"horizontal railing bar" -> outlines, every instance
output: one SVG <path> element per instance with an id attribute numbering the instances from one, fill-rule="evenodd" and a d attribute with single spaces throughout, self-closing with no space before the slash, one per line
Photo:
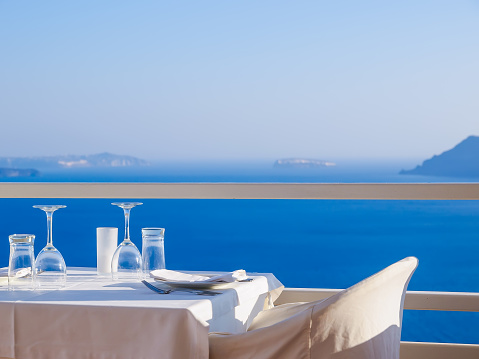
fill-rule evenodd
<path id="1" fill-rule="evenodd" d="M 18 183 L 4 182 L 0 184 L 0 198 L 94 198 L 139 199 L 165 199 L 169 198 L 186 199 L 329 199 L 348 200 L 352 199 L 371 200 L 479 200 L 479 183 L 400 183 L 396 184 L 376 183 L 343 183 L 339 184 L 319 183 L 310 184 L 300 183 L 49 183 L 27 182 Z"/>
<path id="2" fill-rule="evenodd" d="M 457 292 L 443 292 L 421 291 L 407 291 L 405 299 L 404 309 L 419 310 L 457 311 L 475 312 L 479 312 L 479 293 Z M 341 291 L 341 289 L 328 289 L 306 288 L 285 288 L 275 303 L 276 305 L 294 302 L 310 302 L 327 298 Z"/>
<path id="3" fill-rule="evenodd" d="M 429 358 L 440 359 L 448 359 L 452 358 L 463 359 L 475 359 L 479 358 L 479 345 L 471 344 L 434 343 L 424 342 L 410 342 L 402 341 L 400 345 L 400 359 L 425 359 Z"/>
<path id="4" fill-rule="evenodd" d="M 325 299 L 335 294 L 339 293 L 343 289 L 329 289 L 307 288 L 284 288 L 280 295 L 276 300 L 274 304 L 277 305 L 299 302 L 311 302 L 320 300 Z"/>
<path id="5" fill-rule="evenodd" d="M 424 310 L 458 311 L 479 312 L 479 293 L 455 292 L 442 292 L 420 291 L 408 291 L 405 300 L 405 309 Z"/>

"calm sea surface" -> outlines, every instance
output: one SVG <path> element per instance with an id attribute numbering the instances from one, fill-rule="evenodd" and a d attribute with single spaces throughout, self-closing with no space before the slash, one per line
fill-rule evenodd
<path id="1" fill-rule="evenodd" d="M 216 270 L 227 271 L 241 268 L 253 272 L 271 272 L 288 287 L 346 288 L 390 264 L 407 256 L 417 256 L 420 264 L 409 285 L 409 290 L 456 291 L 479 292 L 479 203 L 475 201 L 376 201 L 354 200 L 169 200 L 141 200 L 144 204 L 131 211 L 131 238 L 141 250 L 141 227 L 166 227 L 165 244 L 167 268 L 181 270 Z M 143 168 L 99 170 L 66 170 L 59 172 L 47 172 L 33 181 L 166 182 L 431 182 L 458 181 L 454 179 L 399 176 L 400 164 L 374 164 L 333 168 L 280 170 L 265 164 L 217 165 L 212 164 L 175 166 L 166 164 Z M 8 265 L 8 235 L 14 233 L 36 233 L 35 252 L 39 252 L 46 242 L 45 213 L 31 207 L 36 204 L 64 204 L 68 207 L 53 214 L 53 243 L 63 254 L 68 266 L 96 266 L 96 226 L 117 226 L 123 236 L 123 212 L 110 204 L 112 200 L 63 200 L 1 199 L 0 266 Z M 403 340 L 474 343 L 479 343 L 479 313 L 404 311 Z"/>

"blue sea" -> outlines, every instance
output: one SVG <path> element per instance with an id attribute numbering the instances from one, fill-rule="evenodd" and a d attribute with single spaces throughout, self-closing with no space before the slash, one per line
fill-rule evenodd
<path id="1" fill-rule="evenodd" d="M 142 200 L 143 205 L 133 209 L 131 215 L 131 238 L 141 250 L 141 227 L 166 227 L 165 240 L 166 261 L 168 269 L 229 271 L 241 268 L 251 272 L 272 272 L 286 287 L 346 288 L 392 263 L 407 256 L 417 256 L 420 264 L 409 285 L 409 290 L 479 292 L 479 203 L 475 201 L 304 200 L 160 200 Z M 341 182 L 475 182 L 471 179 L 455 179 L 397 175 L 402 168 L 413 168 L 412 162 L 365 163 L 346 162 L 335 167 L 310 169 L 279 169 L 266 162 L 248 163 L 159 163 L 148 167 L 99 169 L 67 169 L 59 171 L 44 171 L 40 177 L 14 181 L 73 182 Z M 96 266 L 96 227 L 110 226 L 117 227 L 122 238 L 124 222 L 122 210 L 109 204 L 114 200 L 90 199 L 1 199 L 0 266 L 8 265 L 8 235 L 14 233 L 32 233 L 36 235 L 35 252 L 39 252 L 46 242 L 46 226 L 45 213 L 31 207 L 36 204 L 65 204 L 67 208 L 58 210 L 53 217 L 53 243 L 60 250 L 69 266 Z M 479 313 L 420 311 L 405 311 L 402 340 L 440 342 L 479 343 Z"/>

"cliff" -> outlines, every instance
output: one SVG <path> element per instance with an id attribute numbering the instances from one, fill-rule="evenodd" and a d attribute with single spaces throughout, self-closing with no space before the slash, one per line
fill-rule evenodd
<path id="1" fill-rule="evenodd" d="M 399 174 L 437 176 L 471 178 L 479 177 L 479 136 L 470 136 L 453 148 L 429 159 L 424 161 L 422 164 L 411 170 L 402 170 Z"/>

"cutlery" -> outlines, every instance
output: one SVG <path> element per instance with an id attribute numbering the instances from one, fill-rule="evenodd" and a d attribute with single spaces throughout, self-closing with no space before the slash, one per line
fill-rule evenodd
<path id="1" fill-rule="evenodd" d="M 148 287 L 150 289 L 160 294 L 168 294 L 174 291 L 181 292 L 187 292 L 192 293 L 197 295 L 201 295 L 212 296 L 222 294 L 222 292 L 211 291 L 205 290 L 196 290 L 183 288 L 179 288 L 174 290 L 168 289 L 167 290 L 159 288 L 143 279 L 142 283 Z"/>
<path id="2" fill-rule="evenodd" d="M 247 278 L 245 279 L 237 281 L 239 282 L 250 282 L 254 280 L 254 278 Z"/>
<path id="3" fill-rule="evenodd" d="M 184 292 L 189 292 L 198 295 L 213 296 L 218 295 L 223 293 L 221 292 L 212 291 L 206 290 L 198 290 L 186 288 L 177 288 L 173 291 Z"/>
<path id="4" fill-rule="evenodd" d="M 168 294 L 173 290 L 165 290 L 157 287 L 151 284 L 145 280 L 142 280 L 142 283 L 150 289 L 160 294 Z"/>

